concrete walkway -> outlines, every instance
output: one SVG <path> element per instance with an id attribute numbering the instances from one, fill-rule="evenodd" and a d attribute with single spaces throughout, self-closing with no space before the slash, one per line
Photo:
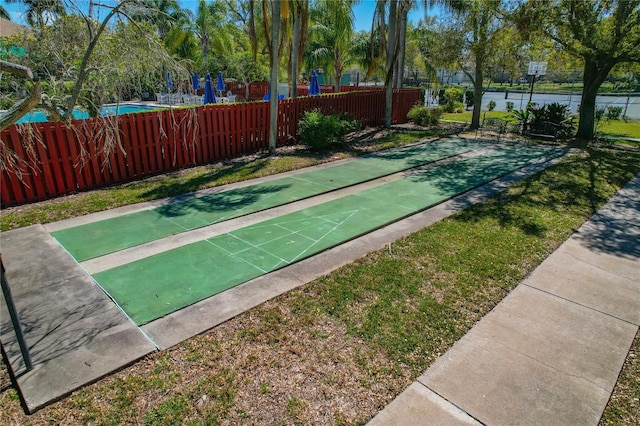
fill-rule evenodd
<path id="1" fill-rule="evenodd" d="M 90 222 L 176 201 L 171 199 L 122 208 L 78 218 L 58 224 L 36 225 L 2 233 L 0 237 L 7 278 L 23 323 L 34 366 L 33 370 L 26 371 L 3 300 L 0 304 L 0 337 L 25 406 L 30 413 L 64 396 L 74 390 L 122 368 L 147 354 L 170 347 L 197 334 L 202 333 L 229 319 L 270 299 L 299 286 L 446 217 L 470 205 L 481 201 L 559 160 L 557 153 L 443 203 L 306 259 L 252 280 L 136 328 L 125 314 L 95 283 L 87 273 L 88 264 L 79 264 L 53 239 L 50 232 L 61 227 Z M 225 228 L 245 226 L 305 205 L 288 205 L 235 219 L 219 225 Z M 337 191 L 301 203 L 325 202 L 344 193 Z M 272 176 L 259 180 L 214 189 L 218 191 L 278 178 Z M 162 244 L 171 244 L 173 240 L 169 237 Z M 379 184 L 391 178 L 385 177 Z"/>
<path id="2" fill-rule="evenodd" d="M 433 365 L 369 423 L 369 425 L 464 424 L 515 425 L 597 425 L 609 399 L 640 323 L 640 175 L 624 188 Z"/>
<path id="3" fill-rule="evenodd" d="M 370 422 L 374 424 L 597 424 L 606 404 L 640 322 L 640 175 L 593 217 L 410 387 Z M 548 166 L 553 160 L 533 164 L 439 205 L 307 259 L 238 286 L 137 328 L 55 241 L 44 226 L 36 225 L 2 234 L 3 258 L 18 307 L 22 314 L 35 368 L 26 372 L 4 311 L 0 312 L 0 334 L 27 409 L 33 411 L 152 352 L 169 347 L 217 325 L 269 299 L 301 285 L 486 198 Z M 237 226 L 278 213 L 271 211 L 237 220 Z M 114 212 L 120 215 L 131 207 Z"/>

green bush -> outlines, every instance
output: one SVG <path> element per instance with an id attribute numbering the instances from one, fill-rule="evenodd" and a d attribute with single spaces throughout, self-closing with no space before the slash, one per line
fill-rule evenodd
<path id="1" fill-rule="evenodd" d="M 606 117 L 607 120 L 619 120 L 622 114 L 623 108 L 624 107 L 618 106 L 607 106 Z"/>
<path id="2" fill-rule="evenodd" d="M 530 128 L 533 133 L 545 134 L 552 130 L 557 137 L 562 138 L 568 138 L 572 136 L 575 130 L 573 118 L 570 114 L 570 110 L 568 105 L 557 103 L 551 103 L 540 107 L 532 103 L 527 108 L 530 112 Z"/>
<path id="3" fill-rule="evenodd" d="M 344 113 L 339 115 L 324 115 L 320 110 L 316 109 L 311 111 L 306 111 L 303 116 L 298 125 L 298 133 L 300 143 L 307 146 L 312 149 L 317 151 L 326 150 L 336 144 L 340 144 L 344 142 L 344 136 L 349 133 L 359 129 L 359 125 L 358 121 Z"/>
<path id="4" fill-rule="evenodd" d="M 443 113 L 442 108 L 428 108 L 424 106 L 416 105 L 409 112 L 407 117 L 412 121 L 417 124 L 421 126 L 430 126 L 437 125 Z"/>
<path id="5" fill-rule="evenodd" d="M 512 112 L 514 109 L 514 102 L 508 101 L 506 103 L 506 111 L 508 112 Z"/>
<path id="6" fill-rule="evenodd" d="M 448 113 L 463 112 L 464 110 L 463 97 L 463 93 L 461 89 L 457 88 L 448 88 L 440 91 L 439 105 L 443 108 L 444 111 Z"/>
<path id="7" fill-rule="evenodd" d="M 443 112 L 452 113 L 460 113 L 464 111 L 464 105 L 462 102 L 454 101 L 456 102 L 451 102 L 446 104 L 441 108 L 445 111 Z"/>
<path id="8" fill-rule="evenodd" d="M 474 104 L 474 91 L 470 90 L 467 90 L 465 93 L 465 103 L 467 108 L 469 108 L 473 106 Z"/>
<path id="9" fill-rule="evenodd" d="M 494 100 L 490 100 L 490 102 L 488 104 L 488 109 L 489 111 L 493 111 L 495 108 L 497 104 L 496 103 Z"/>
<path id="10" fill-rule="evenodd" d="M 440 91 L 439 98 L 439 105 L 445 105 L 458 102 L 462 104 L 463 100 L 463 93 L 461 89 L 457 88 L 448 88 Z"/>

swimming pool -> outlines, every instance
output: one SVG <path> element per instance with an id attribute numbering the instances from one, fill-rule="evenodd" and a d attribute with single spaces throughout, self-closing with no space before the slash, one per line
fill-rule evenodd
<path id="1" fill-rule="evenodd" d="M 155 106 L 142 105 L 138 104 L 127 104 L 114 105 L 106 105 L 101 108 L 101 116 L 108 116 L 129 114 L 133 113 L 146 112 L 154 110 L 161 109 Z M 38 110 L 33 110 L 24 116 L 16 122 L 18 124 L 25 123 L 48 122 L 45 112 Z M 77 119 L 84 119 L 89 118 L 89 114 L 86 111 L 74 110 L 73 116 Z"/>

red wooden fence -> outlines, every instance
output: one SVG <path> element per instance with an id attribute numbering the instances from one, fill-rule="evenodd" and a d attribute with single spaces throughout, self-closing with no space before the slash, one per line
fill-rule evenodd
<path id="1" fill-rule="evenodd" d="M 69 125 L 52 122 L 14 125 L 0 133 L 0 158 L 2 162 L 2 173 L 0 177 L 0 205 L 4 207 L 102 187 L 116 183 L 129 181 L 190 166 L 205 164 L 268 148 L 269 122 L 269 102 L 264 102 L 209 105 L 190 109 L 177 109 L 74 121 Z M 298 122 L 304 111 L 317 108 L 326 114 L 345 112 L 355 117 L 366 126 L 378 126 L 384 123 L 384 91 L 376 90 L 289 99 L 278 102 L 278 146 L 296 143 Z M 404 123 L 409 109 L 420 101 L 420 91 L 415 89 L 394 90 L 393 103 L 393 123 Z"/>

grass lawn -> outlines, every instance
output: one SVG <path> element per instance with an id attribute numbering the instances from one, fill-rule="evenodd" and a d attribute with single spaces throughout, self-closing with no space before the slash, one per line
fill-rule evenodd
<path id="1" fill-rule="evenodd" d="M 640 120 L 630 120 L 626 121 L 618 120 L 613 121 L 606 121 L 597 126 L 596 132 L 600 135 L 607 136 L 626 137 L 640 139 Z"/>
<path id="2" fill-rule="evenodd" d="M 254 308 L 204 334 L 192 338 L 168 350 L 145 357 L 133 365 L 80 390 L 30 416 L 24 416 L 14 389 L 6 386 L 0 393 L 0 424 L 133 424 L 363 424 L 411 383 L 583 223 L 625 183 L 640 172 L 640 152 L 593 147 L 572 156 L 493 197 L 362 258 L 312 282 Z M 640 375 L 637 361 L 630 356 L 601 423 L 606 424 L 638 424 Z M 211 176 L 232 180 L 237 172 L 238 181 L 276 166 L 240 164 L 237 169 L 223 173 L 211 168 L 200 177 L 157 184 L 133 191 L 143 198 L 173 190 L 173 185 L 192 188 L 215 181 Z M 297 164 L 328 159 L 293 155 L 287 161 Z M 73 200 L 69 200 L 61 214 L 74 215 Z M 382 141 L 390 145 L 408 143 L 408 139 Z M 639 342 L 637 338 L 631 353 L 640 353 Z M 6 370 L 1 371 L 0 382 L 7 382 Z M 105 197 L 104 205 L 112 203 L 113 198 Z M 352 155 L 350 150 L 333 156 Z"/>
<path id="3" fill-rule="evenodd" d="M 443 113 L 442 120 L 466 123 L 469 124 L 471 123 L 472 115 L 472 111 L 467 111 L 460 113 Z M 498 118 L 508 120 L 512 119 L 511 114 L 505 111 L 497 111 L 483 111 L 481 115 L 481 120 L 485 118 Z"/>
<path id="4" fill-rule="evenodd" d="M 599 124 L 596 129 L 598 135 L 605 136 L 626 137 L 640 139 L 640 120 L 630 120 L 626 121 L 620 120 L 613 120 L 611 121 L 605 121 Z M 443 120 L 466 123 L 471 123 L 472 111 L 466 111 L 462 113 L 445 113 L 442 117 Z M 515 122 L 511 114 L 505 111 L 488 111 L 482 113 L 482 118 L 500 118 Z"/>

